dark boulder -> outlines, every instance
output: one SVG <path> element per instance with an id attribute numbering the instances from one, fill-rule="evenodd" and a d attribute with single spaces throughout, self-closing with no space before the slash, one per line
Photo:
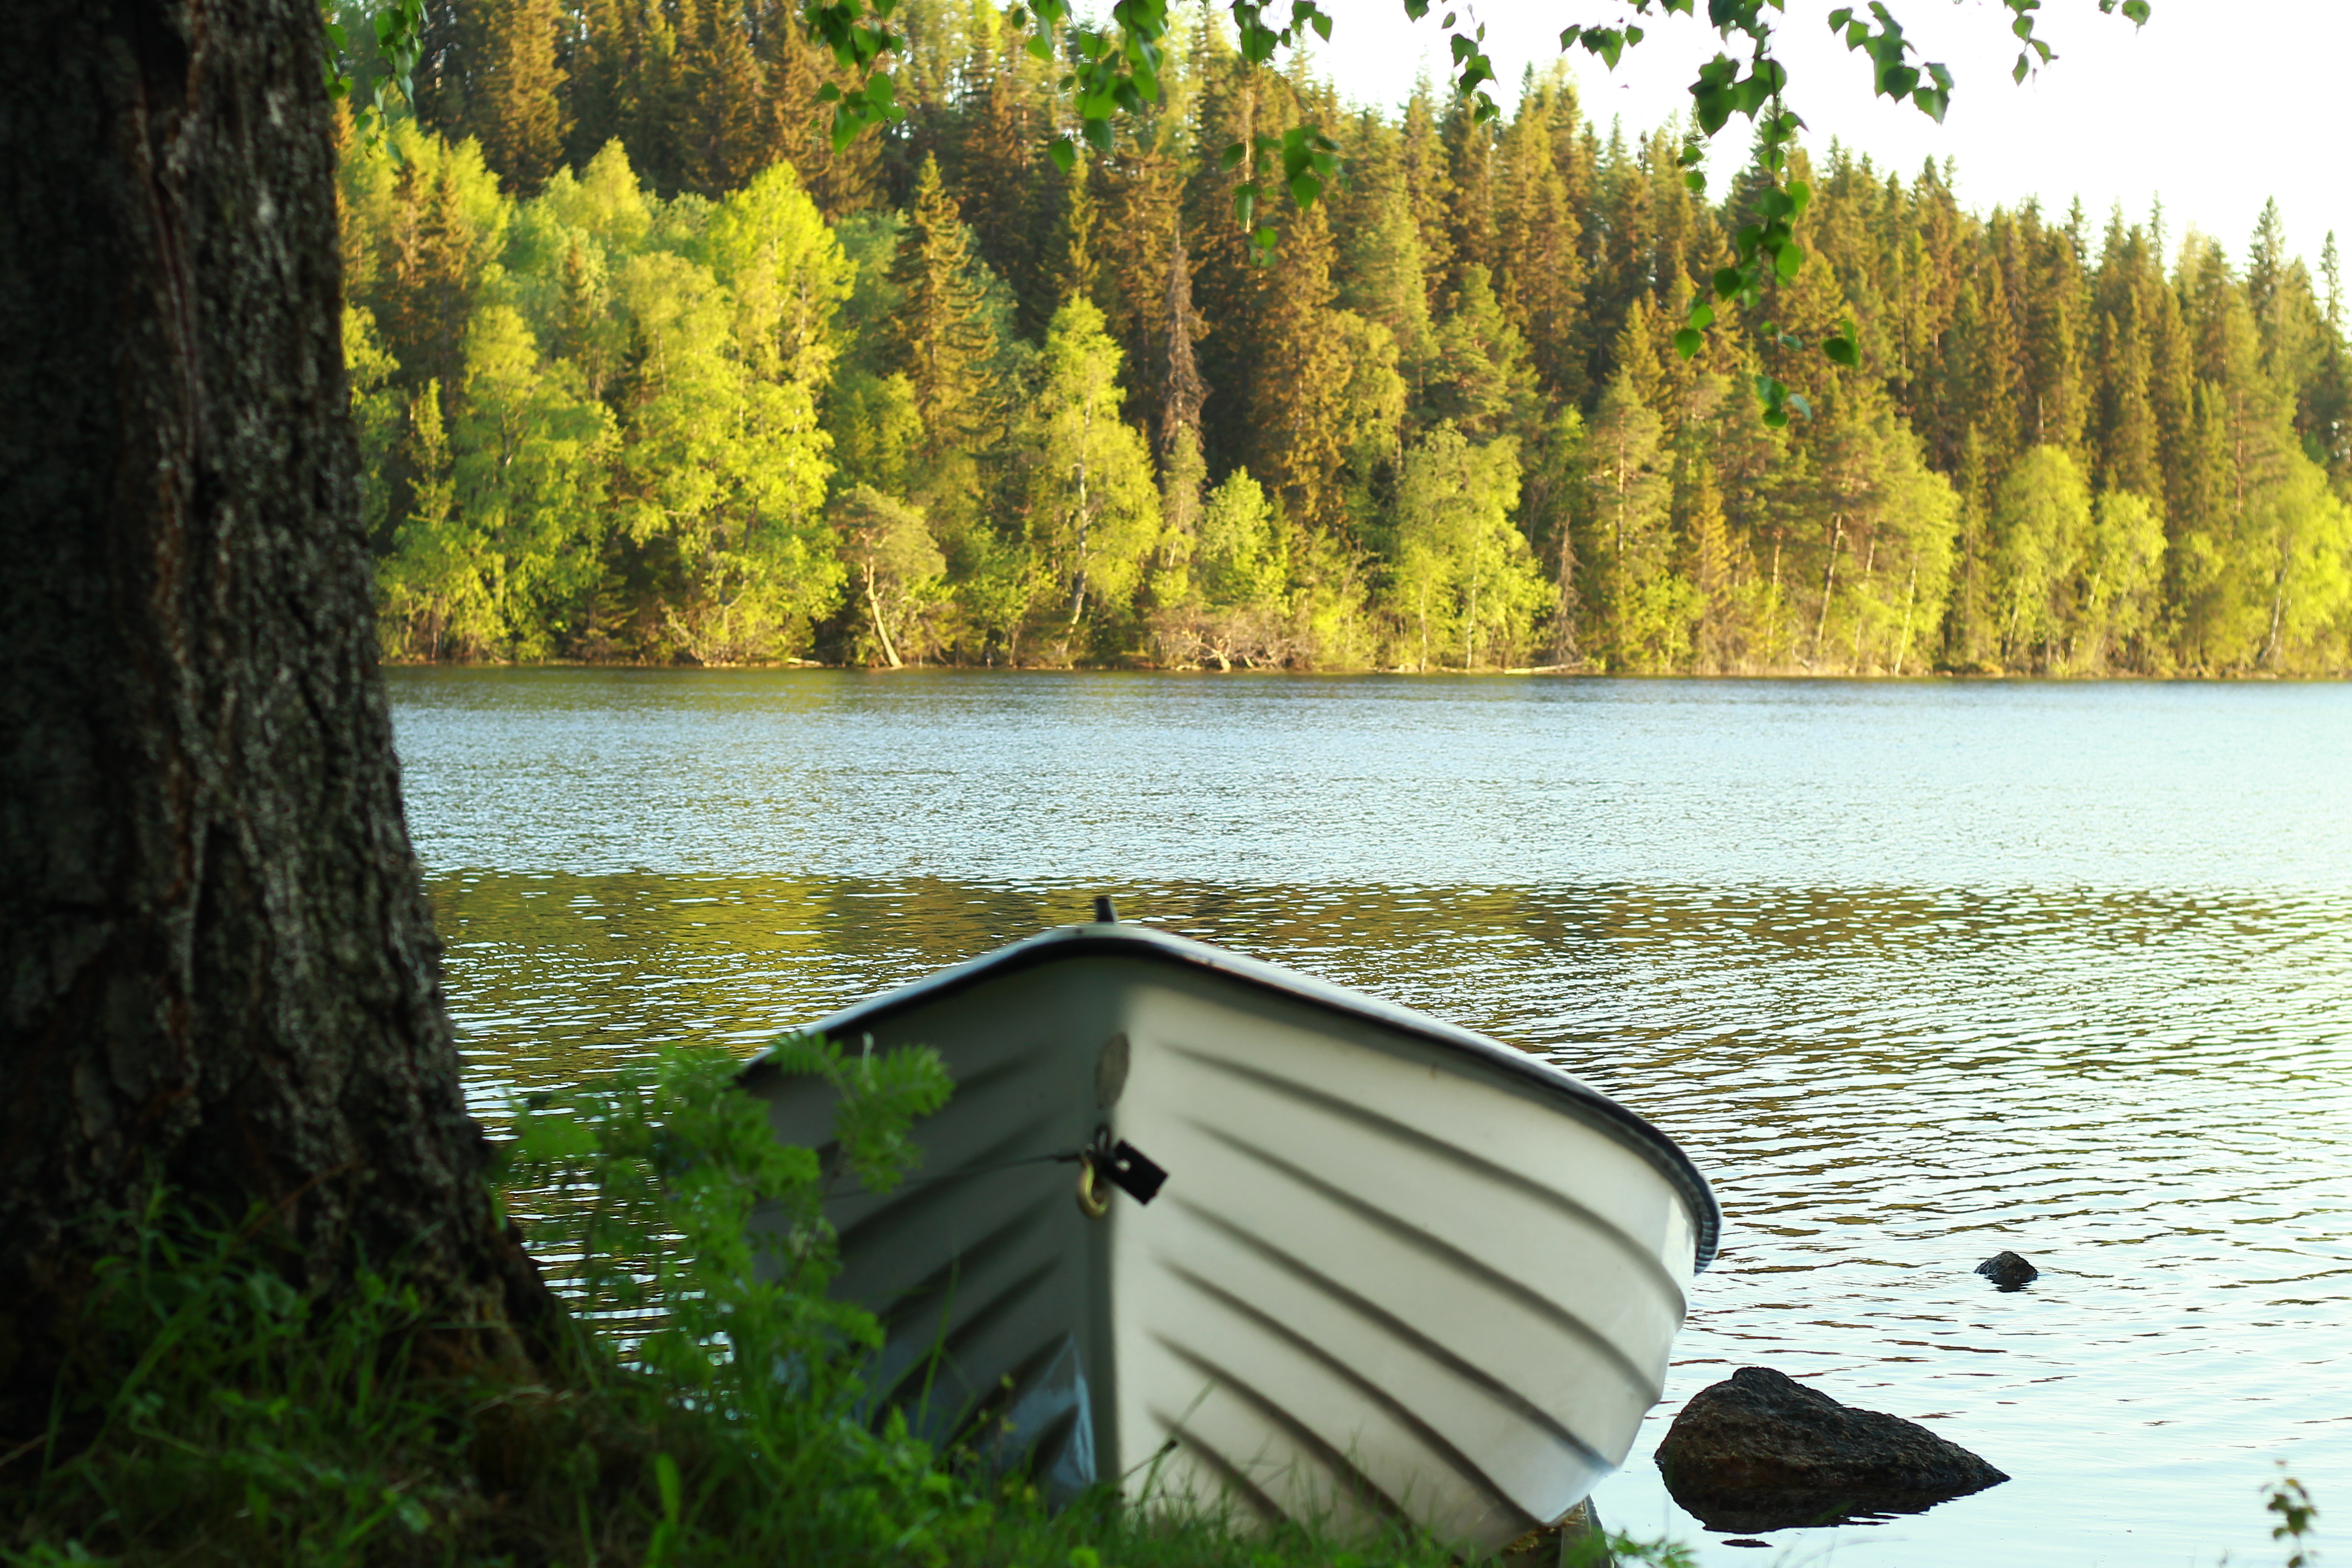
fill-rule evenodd
<path id="1" fill-rule="evenodd" d="M 1989 1279 L 2002 1291 L 2019 1290 L 2038 1277 L 2039 1270 L 2024 1258 L 2012 1251 L 2004 1250 L 1977 1266 L 1975 1272 Z"/>
<path id="2" fill-rule="evenodd" d="M 1749 1366 L 1696 1394 L 1675 1419 L 1655 1456 L 1670 1492 L 1679 1505 L 1711 1530 L 1742 1532 L 1837 1522 L 1853 1515 L 1916 1512 L 1953 1497 L 1978 1491 L 2010 1479 L 1979 1457 L 1914 1423 L 1888 1415 L 1849 1407 L 1773 1370 Z"/>

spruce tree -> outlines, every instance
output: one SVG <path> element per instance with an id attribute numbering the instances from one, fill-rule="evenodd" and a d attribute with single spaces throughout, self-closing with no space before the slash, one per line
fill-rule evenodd
<path id="1" fill-rule="evenodd" d="M 1252 321 L 1259 372 L 1252 388 L 1248 452 L 1250 468 L 1277 495 L 1294 524 L 1323 530 L 1339 522 L 1342 399 L 1349 377 L 1345 350 L 1329 316 L 1337 293 L 1329 279 L 1334 254 L 1326 211 L 1320 204 L 1290 214 L 1279 265 L 1259 269 L 1259 297 Z"/>
<path id="2" fill-rule="evenodd" d="M 1399 155 L 1402 189 L 1411 203 L 1414 226 L 1420 237 L 1421 265 L 1428 296 L 1424 305 L 1433 317 L 1442 311 L 1454 264 L 1453 181 L 1449 155 L 1426 74 L 1419 79 L 1404 110 Z"/>
<path id="3" fill-rule="evenodd" d="M 1076 159 L 1062 184 L 1060 212 L 1052 249 L 1051 279 L 1055 309 L 1072 299 L 1082 298 L 1099 306 L 1102 267 L 1097 257 L 1096 208 L 1091 192 L 1092 160 L 1083 156 Z"/>
<path id="4" fill-rule="evenodd" d="M 961 133 L 951 152 L 951 188 L 958 205 L 971 229 L 978 257 L 1011 284 L 1022 303 L 1024 321 L 1034 331 L 1055 310 L 1042 261 L 1048 255 L 1052 217 L 1045 163 L 1039 151 L 1047 131 L 1048 84 L 1038 80 L 1031 58 L 1018 45 L 1017 37 L 999 20 L 973 50 L 958 113 Z"/>
<path id="5" fill-rule="evenodd" d="M 1421 231 L 1407 183 L 1401 138 L 1382 137 L 1350 162 L 1352 187 L 1339 257 L 1340 300 L 1344 307 L 1386 328 L 1395 342 L 1400 367 L 1413 402 L 1425 396 L 1427 374 L 1435 346 Z"/>
<path id="6" fill-rule="evenodd" d="M 1621 367 L 1615 353 L 1635 300 L 1654 300 L 1653 266 L 1654 234 L 1651 208 L 1652 186 L 1645 172 L 1627 148 L 1621 131 L 1614 128 L 1597 171 L 1596 221 L 1591 227 L 1601 237 L 1587 289 L 1583 335 L 1588 384 L 1601 386 L 1613 378 Z"/>
<path id="7" fill-rule="evenodd" d="M 1200 418 L 1207 392 L 1199 374 L 1193 344 L 1199 326 L 1192 305 L 1192 271 L 1180 217 L 1174 218 L 1168 253 L 1163 312 L 1165 351 L 1162 356 L 1159 445 L 1163 462 L 1174 452 L 1181 436 L 1189 430 L 1198 457 Z"/>
<path id="8" fill-rule="evenodd" d="M 1103 182 L 1097 234 L 1113 237 L 1107 244 L 1098 237 L 1094 247 L 1101 282 L 1095 294 L 1124 351 L 1131 379 L 1141 386 L 1159 386 L 1168 374 L 1168 343 L 1164 320 L 1171 244 L 1181 244 L 1185 136 L 1182 122 L 1171 111 L 1150 126 L 1150 140 L 1097 166 Z"/>
<path id="9" fill-rule="evenodd" d="M 2304 390 L 2297 421 L 2329 472 L 2340 484 L 2352 471 L 2352 347 L 2347 347 L 2343 286 L 2336 237 L 2331 230 L 2326 237 L 2321 259 L 2323 334 L 2312 377 Z"/>
<path id="10" fill-rule="evenodd" d="M 1697 673 L 1719 672 L 1724 668 L 1732 581 L 1732 542 L 1712 464 L 1702 452 L 1690 452 L 1679 489 L 1683 493 L 1683 574 L 1694 593 L 1696 613 L 1692 634 L 1692 649 Z"/>
<path id="11" fill-rule="evenodd" d="M 986 368 L 998 347 L 987 317 L 966 230 L 954 202 L 945 189 L 936 158 L 927 157 L 919 173 L 906 231 L 900 239 L 889 279 L 903 299 L 894 322 L 895 366 L 908 375 L 923 424 L 925 458 L 935 462 L 950 448 L 968 448 L 980 442 L 996 416 Z"/>
<path id="12" fill-rule="evenodd" d="M 1954 576 L 1945 622 L 1945 665 L 1965 674 L 1993 670 L 1993 583 L 1990 562 L 1990 521 L 1993 479 L 1987 445 L 1980 432 L 1971 426 L 1963 435 L 1958 487 L 1960 505 Z"/>
<path id="13" fill-rule="evenodd" d="M 1496 291 L 1513 324 L 1530 346 L 1534 369 L 1547 395 L 1580 403 L 1586 387 L 1582 356 L 1576 352 L 1575 330 L 1583 307 L 1584 264 L 1579 247 L 1582 228 L 1558 155 L 1563 143 L 1572 144 L 1576 115 L 1575 97 L 1563 69 L 1540 79 L 1531 76 L 1523 89 L 1518 111 L 1501 142 L 1495 261 Z"/>
<path id="14" fill-rule="evenodd" d="M 1479 119 L 1473 101 L 1455 94 L 1451 100 L 1438 130 L 1445 158 L 1445 224 L 1448 250 L 1447 266 L 1441 284 L 1440 298 L 1450 303 L 1470 268 L 1484 268 L 1490 277 L 1495 268 L 1496 237 L 1495 142 L 1493 122 Z"/>
<path id="15" fill-rule="evenodd" d="M 1471 265 L 1464 269 L 1454 309 L 1439 328 L 1424 406 L 1418 414 L 1424 424 L 1450 421 L 1467 437 L 1477 442 L 1519 433 L 1535 419 L 1539 396 L 1525 342 L 1498 302 L 1485 267 Z"/>
<path id="16" fill-rule="evenodd" d="M 466 129 L 481 142 L 486 162 L 499 174 L 503 189 L 520 195 L 533 195 L 562 163 L 572 120 L 563 97 L 568 76 L 555 58 L 562 17 L 557 0 L 486 0 L 483 9 L 484 67 L 469 98 Z"/>
<path id="17" fill-rule="evenodd" d="M 843 149 L 835 147 L 831 133 L 831 109 L 820 96 L 824 88 L 854 85 L 824 46 L 808 41 L 801 34 L 795 15 L 782 0 L 769 0 L 756 35 L 756 50 L 778 154 L 793 164 L 804 189 L 829 221 L 868 210 L 886 200 L 882 144 L 875 137 L 860 137 Z"/>
<path id="18" fill-rule="evenodd" d="M 2005 472 L 2021 449 L 2021 399 L 2018 334 L 2000 265 L 1987 257 L 1962 285 L 1944 348 L 1938 401 L 1943 412 L 1945 442 L 1955 443 L 1972 426 L 1984 442 L 1986 459 L 1996 475 Z"/>
<path id="19" fill-rule="evenodd" d="M 776 162 L 783 153 L 783 128 L 779 115 L 780 100 L 772 93 L 740 5 L 733 0 L 704 0 L 683 66 L 679 142 L 682 187 L 712 198 L 726 195 Z"/>
<path id="20" fill-rule="evenodd" d="M 2148 344 L 2141 323 L 2139 290 L 2127 286 L 2116 290 L 2112 305 L 2098 317 L 2099 405 L 2096 427 L 2099 479 L 2103 489 L 2133 492 L 2159 503 L 2165 492 L 2158 463 L 2158 434 L 2155 409 L 2149 395 L 2150 367 Z"/>

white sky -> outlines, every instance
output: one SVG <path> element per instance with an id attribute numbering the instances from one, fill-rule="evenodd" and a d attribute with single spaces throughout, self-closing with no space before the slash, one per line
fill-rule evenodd
<path id="1" fill-rule="evenodd" d="M 2322 238 L 2332 228 L 2352 247 L 2352 180 L 2346 175 L 2347 68 L 2352 63 L 2352 0 L 2157 0 L 2147 28 L 2097 12 L 2094 0 L 2048 0 L 2040 29 L 2059 58 L 2021 87 L 2009 79 L 2017 47 L 1999 0 L 1888 0 L 1923 58 L 1946 62 L 1958 79 L 1950 110 L 1940 127 L 1913 107 L 1871 97 L 1866 57 L 1848 53 L 1823 19 L 1843 0 L 1790 0 L 1780 40 L 1793 106 L 1808 121 L 1807 143 L 1823 150 L 1833 137 L 1908 178 L 1927 158 L 1957 158 L 1960 201 L 1979 212 L 2037 196 L 2054 217 L 2081 197 L 2095 246 L 2112 205 L 2142 221 L 2160 195 L 2171 246 L 2191 225 L 2215 237 L 2240 261 L 2265 198 L 2278 198 L 2291 247 L 2315 268 Z M 1325 0 L 1335 21 L 1333 42 L 1318 49 L 1320 67 L 1350 100 L 1401 103 L 1423 59 L 1442 80 L 1444 0 L 1418 26 L 1405 21 L 1401 0 Z M 1655 21 L 1612 74 L 1580 49 L 1571 61 L 1585 108 L 1604 131 L 1614 115 L 1632 132 L 1652 128 L 1687 104 L 1686 85 L 1718 46 L 1705 23 L 1679 16 Z M 1558 58 L 1558 32 L 1570 20 L 1612 23 L 1623 16 L 1622 0 L 1456 0 L 1457 8 L 1483 22 L 1507 108 L 1525 66 Z M 1734 121 L 1713 163 L 1713 191 L 1747 151 L 1745 121 Z"/>

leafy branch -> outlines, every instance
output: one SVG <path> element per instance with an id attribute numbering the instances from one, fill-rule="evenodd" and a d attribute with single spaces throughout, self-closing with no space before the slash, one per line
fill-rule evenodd
<path id="1" fill-rule="evenodd" d="M 331 100 L 352 103 L 355 124 L 363 146 L 372 153 L 392 148 L 384 134 L 395 102 L 413 102 L 415 72 L 422 58 L 424 43 L 424 0 L 389 0 L 369 19 L 379 69 L 370 72 L 355 58 L 350 36 L 327 0 L 321 0 L 321 17 L 327 47 L 321 73 Z"/>

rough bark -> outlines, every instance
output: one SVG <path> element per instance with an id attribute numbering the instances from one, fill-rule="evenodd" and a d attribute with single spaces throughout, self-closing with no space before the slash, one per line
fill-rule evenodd
<path id="1" fill-rule="evenodd" d="M 331 141 L 316 0 L 30 0 L 13 8 L 0 127 L 0 1431 L 39 1417 L 88 1260 L 91 1223 L 159 1177 L 228 1219 L 267 1205 L 293 1268 L 326 1288 L 361 1261 L 405 1263 L 459 1332 L 443 1342 L 461 1360 L 520 1354 L 509 1323 L 547 1323 L 546 1295 L 488 1200 L 483 1136 L 465 1112 L 429 914 L 405 827 L 373 629 L 338 333 L 341 300 Z"/>

